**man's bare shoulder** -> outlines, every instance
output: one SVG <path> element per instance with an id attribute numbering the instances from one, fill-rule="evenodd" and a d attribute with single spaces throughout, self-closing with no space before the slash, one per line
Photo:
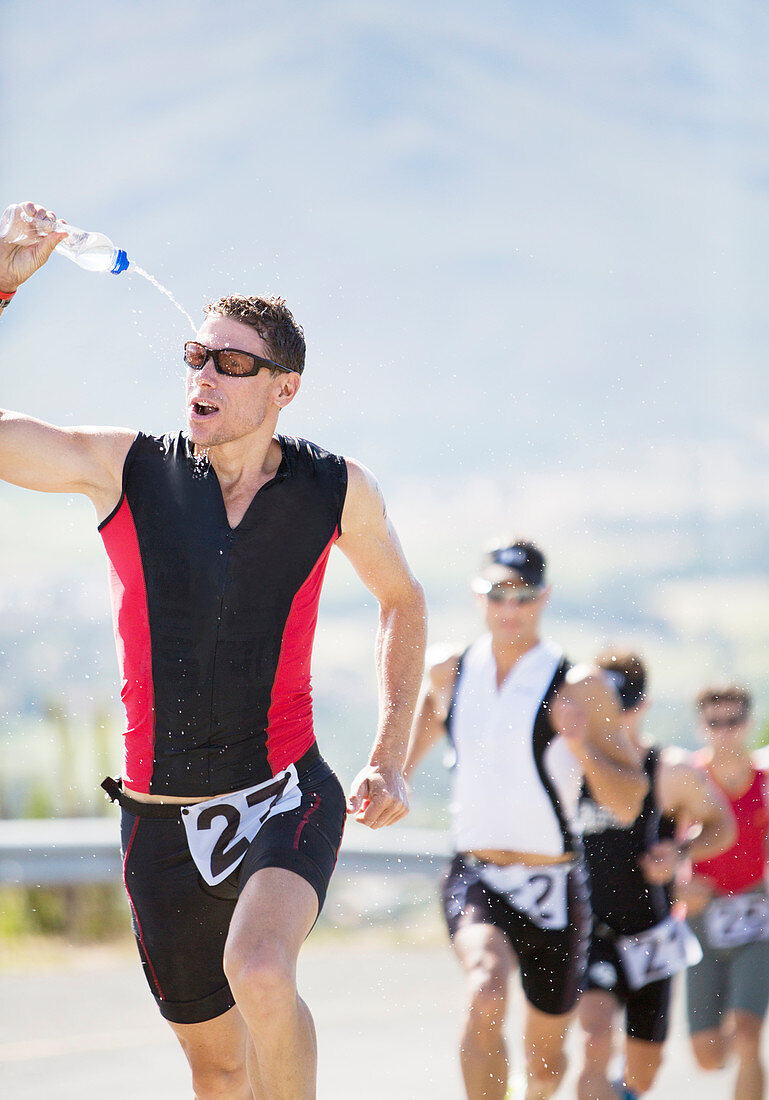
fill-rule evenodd
<path id="1" fill-rule="evenodd" d="M 432 687 L 437 690 L 441 690 L 453 685 L 456 679 L 461 656 L 464 650 L 446 644 L 438 646 L 431 647 L 427 654 L 426 661 L 428 678 Z"/>
<path id="2" fill-rule="evenodd" d="M 139 434 L 137 430 L 110 426 L 94 426 L 89 425 L 72 428 L 73 433 L 77 433 L 83 440 L 92 442 L 94 446 L 98 446 L 111 453 L 124 459 Z"/>
<path id="3" fill-rule="evenodd" d="M 96 426 L 82 426 L 72 430 L 80 445 L 90 455 L 89 468 L 91 475 L 85 486 L 85 492 L 92 500 L 100 523 L 115 509 L 122 492 L 123 472 L 128 454 L 139 433 L 134 430 L 114 427 Z"/>
<path id="4" fill-rule="evenodd" d="M 348 488 L 348 498 L 366 500 L 372 498 L 381 499 L 382 494 L 376 478 L 372 471 L 357 459 L 344 455 L 342 459 L 346 467 Z"/>
<path id="5" fill-rule="evenodd" d="M 138 436 L 138 431 L 121 427 L 101 426 L 81 426 L 71 429 L 77 436 L 83 446 L 87 447 L 112 474 L 121 476 L 127 455 Z"/>
<path id="6" fill-rule="evenodd" d="M 383 495 L 374 474 L 361 463 L 351 457 L 344 457 L 347 474 L 347 486 L 342 517 L 342 536 L 340 540 L 340 548 L 344 548 L 346 540 L 345 535 L 367 535 L 374 531 L 380 531 L 387 523 L 387 514 Z"/>
<path id="7" fill-rule="evenodd" d="M 350 478 L 358 482 L 363 482 L 369 484 L 375 484 L 376 480 L 375 476 L 369 467 L 356 458 L 349 455 L 339 456 L 345 464 Z"/>

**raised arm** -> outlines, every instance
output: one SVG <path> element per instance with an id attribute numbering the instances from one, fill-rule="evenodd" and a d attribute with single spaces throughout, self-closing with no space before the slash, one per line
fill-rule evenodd
<path id="1" fill-rule="evenodd" d="M 31 417 L 0 409 L 0 478 L 21 487 L 48 492 L 83 493 L 93 501 L 99 522 L 108 515 L 120 498 L 123 463 L 136 433 L 121 429 L 107 428 L 59 428 Z M 0 291 L 5 301 L 47 261 L 56 245 L 66 234 L 50 231 L 42 227 L 44 221 L 52 223 L 56 217 L 37 204 L 25 203 L 8 208 L 2 218 L 3 234 L 0 238 Z"/>
<path id="2" fill-rule="evenodd" d="M 615 693 L 604 676 L 595 669 L 574 669 L 552 702 L 551 715 L 554 726 L 564 736 L 572 751 L 581 763 L 587 783 L 594 798 L 610 810 L 624 824 L 631 824 L 640 813 L 648 787 L 638 754 L 620 727 L 620 710 Z"/>
<path id="3" fill-rule="evenodd" d="M 337 543 L 379 605 L 379 622 L 376 646 L 376 662 L 379 691 L 379 715 L 376 735 L 367 766 L 360 771 L 353 782 L 347 810 L 358 820 L 374 828 L 394 823 L 408 812 L 408 803 L 402 769 L 423 668 L 426 633 L 426 608 L 422 589 L 411 572 L 394 529 L 389 521 L 379 487 L 370 472 L 354 461 L 348 460 L 348 490 L 342 518 L 342 533 Z"/>
<path id="4" fill-rule="evenodd" d="M 408 781 L 419 764 L 438 740 L 446 734 L 446 722 L 458 671 L 459 654 L 453 654 L 449 658 L 433 664 L 429 668 L 422 685 L 412 727 L 404 769 L 404 776 Z"/>
<path id="5" fill-rule="evenodd" d="M 114 428 L 60 428 L 24 415 L 0 409 L 0 479 L 21 487 L 45 492 L 82 493 L 94 502 L 99 523 L 109 514 L 120 499 L 124 460 L 136 433 Z"/>

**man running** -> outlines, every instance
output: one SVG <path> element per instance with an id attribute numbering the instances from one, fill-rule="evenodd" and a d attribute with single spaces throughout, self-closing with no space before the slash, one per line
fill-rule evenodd
<path id="1" fill-rule="evenodd" d="M 619 710 L 615 695 L 603 676 L 594 669 L 571 669 L 558 646 L 540 639 L 540 621 L 549 597 L 544 554 L 528 540 L 501 541 L 488 552 L 473 586 L 481 602 L 487 632 L 467 649 L 429 668 L 410 742 L 404 774 L 409 775 L 432 745 L 447 731 L 456 753 L 452 806 L 455 855 L 443 886 L 443 904 L 452 944 L 467 978 L 468 1006 L 459 1053 L 468 1100 L 502 1100 L 506 1093 L 509 1069 L 504 1032 L 509 979 L 517 963 L 527 1004 L 526 1022 L 527 1100 L 545 1100 L 555 1092 L 565 1068 L 564 1039 L 583 976 L 590 922 L 586 877 L 572 826 L 584 774 L 596 798 L 625 822 L 636 819 L 647 787 L 634 753 L 619 730 Z"/>
<path id="2" fill-rule="evenodd" d="M 374 829 L 398 821 L 409 809 L 401 770 L 422 668 L 426 612 L 421 589 L 411 574 L 372 475 L 358 464 L 276 432 L 278 415 L 298 393 L 306 354 L 303 333 L 282 299 L 229 296 L 211 305 L 196 338 L 185 345 L 187 432 L 160 438 L 117 428 L 59 428 L 13 412 L 0 415 L 0 477 L 14 484 L 41 491 L 83 493 L 93 502 L 110 564 L 114 620 L 127 720 L 123 782 L 104 781 L 122 808 L 124 875 L 140 955 L 151 990 L 185 1051 L 197 1100 L 309 1100 L 316 1095 L 316 1041 L 312 1018 L 296 989 L 297 955 L 321 908 L 339 848 L 346 811 Z M 313 728 L 309 663 L 324 570 L 334 544 L 347 556 L 381 607 L 377 649 L 381 719 L 368 763 L 354 780 L 347 805 L 338 781 L 318 753 Z M 7 303 L 66 235 L 48 230 L 55 216 L 31 203 L 9 209 L 10 231 L 0 242 L 0 301 Z"/>
<path id="3" fill-rule="evenodd" d="M 701 771 L 646 742 L 642 730 L 648 708 L 645 665 L 637 654 L 610 649 L 597 659 L 618 693 L 622 710 L 622 729 L 643 758 L 649 789 L 638 818 L 629 825 L 618 821 L 607 808 L 598 805 L 586 784 L 583 789 L 579 817 L 591 887 L 591 902 L 594 918 L 584 992 L 577 1011 L 585 1036 L 584 1063 L 578 1086 L 578 1100 L 616 1100 L 617 1092 L 609 1080 L 614 1018 L 621 1005 L 625 1012 L 624 1071 L 618 1094 L 626 1100 L 633 1100 L 651 1089 L 660 1066 L 667 1029 L 673 975 L 699 957 L 699 947 L 683 921 L 672 918 L 668 889 L 680 864 L 688 859 L 716 855 L 732 845 L 737 834 L 727 803 Z M 659 822 L 663 814 L 681 824 L 682 840 L 659 840 Z"/>
<path id="4" fill-rule="evenodd" d="M 686 902 L 692 925 L 702 944 L 703 960 L 687 972 L 687 1008 L 693 1052 L 701 1068 L 708 1070 L 723 1068 L 730 1052 L 736 1055 L 738 1066 L 734 1100 L 760 1100 L 765 1094 L 765 1073 L 761 1055 L 761 1031 L 769 1003 L 769 897 L 766 889 L 769 795 L 767 784 L 768 761 L 766 751 L 750 752 L 752 696 L 741 684 L 725 684 L 706 687 L 697 698 L 700 734 L 707 747 L 693 756 L 692 761 L 703 769 L 729 802 L 737 823 L 737 840 L 729 850 L 713 858 L 695 861 L 692 878 L 679 888 L 679 896 Z"/>

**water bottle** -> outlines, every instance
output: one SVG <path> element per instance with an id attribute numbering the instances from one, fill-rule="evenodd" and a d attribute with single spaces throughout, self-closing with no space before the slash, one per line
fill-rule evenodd
<path id="1" fill-rule="evenodd" d="M 129 260 L 125 251 L 117 248 L 104 234 L 81 230 L 65 222 L 41 216 L 33 218 L 23 212 L 21 216 L 37 228 L 51 231 L 65 232 L 69 235 L 56 246 L 55 251 L 65 256 L 87 271 L 120 274 L 129 267 Z M 9 230 L 13 208 L 8 208 L 0 220 L 0 237 L 4 236 Z"/>
<path id="2" fill-rule="evenodd" d="M 54 228 L 59 232 L 67 232 L 68 236 L 56 246 L 55 251 L 65 256 L 85 270 L 93 272 L 120 274 L 128 268 L 129 260 L 125 251 L 114 246 L 111 240 L 102 233 L 84 231 L 57 219 Z"/>
<path id="3" fill-rule="evenodd" d="M 0 216 L 0 239 L 8 237 L 10 243 L 29 242 L 30 235 L 27 231 L 17 232 L 16 237 L 10 238 L 11 227 L 17 214 L 25 221 L 40 230 L 63 232 L 68 234 L 54 249 L 87 271 L 120 274 L 130 267 L 132 274 L 143 277 L 159 291 L 185 316 L 193 332 L 197 332 L 198 326 L 169 290 L 164 287 L 151 275 L 137 264 L 131 261 L 124 250 L 116 248 L 110 239 L 103 234 L 81 230 L 63 221 L 44 214 L 33 216 L 17 206 L 9 206 Z M 0 312 L 3 304 L 0 300 Z"/>

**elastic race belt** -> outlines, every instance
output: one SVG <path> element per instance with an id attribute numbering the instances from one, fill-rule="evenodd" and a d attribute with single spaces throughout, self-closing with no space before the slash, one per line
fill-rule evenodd
<path id="1" fill-rule="evenodd" d="M 181 811 L 187 807 L 200 805 L 199 801 L 187 803 L 147 803 L 133 798 L 125 793 L 122 786 L 122 779 L 115 779 L 108 776 L 100 784 L 112 801 L 117 803 L 133 815 L 138 817 L 171 820 L 181 820 Z M 322 759 L 316 741 L 293 765 L 300 777 Z M 271 785 L 263 788 L 265 797 L 269 797 L 271 793 L 276 793 L 286 779 L 282 776 Z M 221 797 L 212 794 L 211 798 Z"/>

